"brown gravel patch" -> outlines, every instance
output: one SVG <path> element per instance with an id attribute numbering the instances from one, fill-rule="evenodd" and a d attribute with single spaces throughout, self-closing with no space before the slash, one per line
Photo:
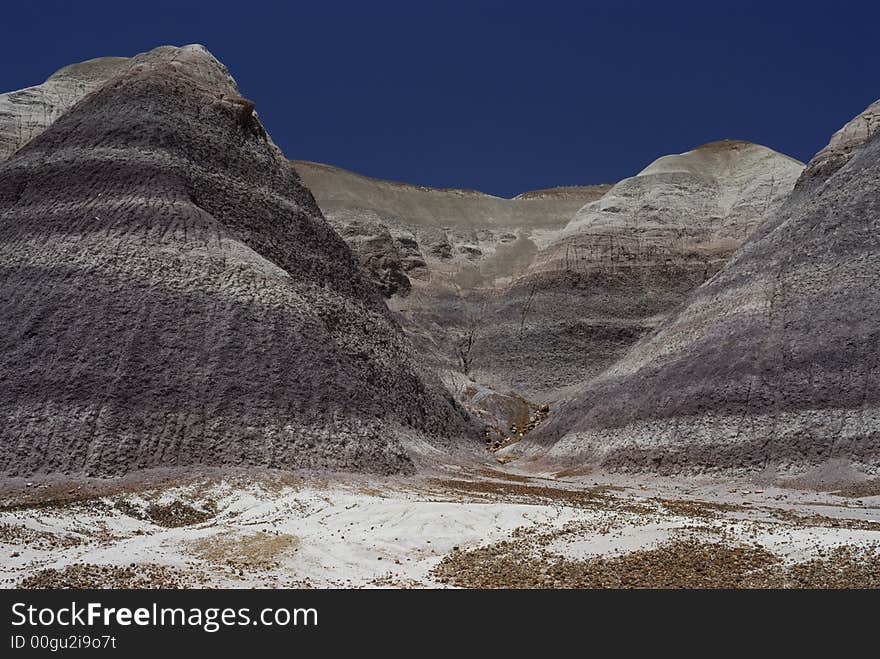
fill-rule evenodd
<path id="1" fill-rule="evenodd" d="M 46 499 L 39 498 L 39 494 L 29 494 L 5 499 L 0 504 L 0 512 L 13 512 L 33 510 L 53 511 L 72 510 L 87 508 L 92 511 L 100 511 L 109 509 L 108 505 L 100 499 L 100 495 L 72 491 L 66 494 L 56 495 L 48 494 Z"/>
<path id="2" fill-rule="evenodd" d="M 481 477 L 499 480 L 523 483 L 531 483 L 533 478 L 518 474 L 503 472 L 490 469 L 481 469 L 476 472 Z"/>
<path id="3" fill-rule="evenodd" d="M 188 588 L 190 584 L 184 573 L 167 566 L 152 564 L 133 565 L 128 567 L 87 564 L 78 564 L 59 569 L 51 568 L 41 570 L 19 582 L 18 589 L 63 589 L 86 588 L 115 589 L 175 589 Z"/>
<path id="4" fill-rule="evenodd" d="M 208 521 L 216 515 L 216 505 L 209 501 L 204 509 L 198 509 L 179 500 L 166 504 L 153 504 L 146 508 L 146 514 L 152 522 L 163 527 L 174 528 L 198 524 Z"/>
<path id="5" fill-rule="evenodd" d="M 0 523 L 0 542 L 22 546 L 28 546 L 34 549 L 41 550 L 65 549 L 83 544 L 84 540 L 78 536 L 48 532 L 8 523 Z"/>
<path id="6" fill-rule="evenodd" d="M 864 548 L 845 545 L 837 548 L 816 559 L 796 564 L 785 570 L 785 587 L 792 588 L 874 589 L 880 588 L 880 552 Z"/>
<path id="7" fill-rule="evenodd" d="M 843 588 L 880 588 L 880 558 L 876 550 L 846 547 L 806 563 L 786 565 L 775 555 L 762 547 L 749 545 L 731 546 L 719 543 L 688 540 L 674 540 L 652 548 L 610 557 L 602 556 L 582 560 L 537 558 L 521 554 L 515 542 L 503 542 L 465 552 L 454 552 L 444 557 L 432 573 L 440 582 L 466 588 L 551 588 L 572 589 L 595 588 Z"/>
<path id="8" fill-rule="evenodd" d="M 32 486 L 23 488 L 19 487 L 0 486 L 0 512 L 33 509 L 75 509 L 84 505 L 93 509 L 97 506 L 101 509 L 108 508 L 107 504 L 98 499 L 120 495 L 146 493 L 161 487 L 188 484 L 197 482 L 196 477 L 185 478 L 180 477 L 173 480 L 156 479 L 152 481 L 125 479 L 101 480 L 79 484 L 63 483 L 36 483 Z"/>
<path id="9" fill-rule="evenodd" d="M 527 499 L 537 504 L 550 502 L 573 506 L 587 506 L 610 502 L 614 497 L 609 493 L 623 489 L 612 486 L 599 486 L 583 489 L 569 489 L 535 485 L 490 481 L 474 481 L 433 479 L 431 483 L 437 490 L 454 495 L 475 495 L 494 499 L 501 498 L 507 500 L 514 498 Z"/>
<path id="10" fill-rule="evenodd" d="M 286 487 L 300 487 L 305 479 L 301 474 L 278 470 L 230 469 L 207 470 L 205 474 L 183 472 L 165 476 L 146 474 L 134 474 L 130 476 L 106 480 L 100 479 L 56 483 L 35 481 L 29 486 L 0 481 L 0 512 L 34 509 L 75 508 L 79 505 L 96 506 L 108 506 L 100 498 L 140 494 L 148 498 L 167 488 L 180 486 L 192 488 L 191 497 L 198 498 L 207 494 L 216 484 L 227 483 L 234 487 L 244 487 L 256 484 L 270 492 L 280 492 Z M 319 485 L 323 480 L 315 478 L 315 484 Z"/>
<path id="11" fill-rule="evenodd" d="M 150 522 L 166 528 L 176 528 L 203 523 L 211 519 L 217 514 L 216 503 L 208 500 L 203 509 L 196 508 L 178 499 L 166 504 L 152 504 L 144 508 L 125 500 L 120 500 L 114 503 L 113 508 L 117 511 L 132 518 Z"/>
<path id="12" fill-rule="evenodd" d="M 837 496 L 852 498 L 859 498 L 880 496 L 880 479 L 875 479 L 866 482 L 850 485 L 831 493 Z"/>
<path id="13" fill-rule="evenodd" d="M 420 583 L 411 579 L 398 576 L 391 573 L 374 578 L 369 583 L 373 586 L 381 588 L 406 589 L 413 589 L 421 587 Z"/>
<path id="14" fill-rule="evenodd" d="M 719 517 L 721 513 L 740 512 L 746 512 L 751 511 L 750 507 L 741 504 L 721 503 L 695 500 L 675 499 L 653 499 L 657 502 L 662 505 L 666 512 L 675 515 L 696 518 L 715 518 Z"/>
<path id="15" fill-rule="evenodd" d="M 869 520 L 864 520 L 848 518 L 838 518 L 817 514 L 802 514 L 789 510 L 773 510 L 772 515 L 778 519 L 796 524 L 797 526 L 806 527 L 814 527 L 837 528 L 855 530 L 880 531 L 880 522 Z"/>

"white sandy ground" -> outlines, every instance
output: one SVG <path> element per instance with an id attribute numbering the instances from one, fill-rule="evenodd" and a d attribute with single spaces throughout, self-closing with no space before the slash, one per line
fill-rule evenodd
<path id="1" fill-rule="evenodd" d="M 726 542 L 759 544 L 790 560 L 805 560 L 838 545 L 880 546 L 880 529 L 864 530 L 795 524 L 773 515 L 781 511 L 853 520 L 880 522 L 880 496 L 852 499 L 825 493 L 715 480 L 606 477 L 505 481 L 500 473 L 498 483 L 583 490 L 602 484 L 619 488 L 608 493 L 620 502 L 645 502 L 658 513 L 648 515 L 600 506 L 578 507 L 559 499 L 474 492 L 451 488 L 430 479 L 384 481 L 380 479 L 334 482 L 303 479 L 269 483 L 261 478 L 214 478 L 196 484 L 163 486 L 134 493 L 117 493 L 89 503 L 58 507 L 17 509 L 0 512 L 0 587 L 14 587 L 23 578 L 45 568 L 61 568 L 78 563 L 125 566 L 142 563 L 166 565 L 199 577 L 192 586 L 227 587 L 413 587 L 445 587 L 432 578 L 431 571 L 452 548 L 466 549 L 507 539 L 517 527 L 538 527 L 542 533 L 572 527 L 581 529 L 552 541 L 545 549 L 565 557 L 576 558 L 643 549 L 682 535 L 717 540 L 721 530 Z M 218 514 L 205 523 L 168 529 L 108 507 L 123 501 L 139 507 L 176 500 L 198 508 L 215 501 Z M 708 518 L 665 511 L 657 499 L 743 504 L 747 507 Z M 255 537 L 286 538 L 280 549 L 267 542 L 265 554 L 243 565 L 234 554 L 240 539 Z M 82 539 L 78 545 L 45 547 L 26 539 L 30 532 Z M 205 555 L 205 546 L 216 550 L 212 556 Z"/>

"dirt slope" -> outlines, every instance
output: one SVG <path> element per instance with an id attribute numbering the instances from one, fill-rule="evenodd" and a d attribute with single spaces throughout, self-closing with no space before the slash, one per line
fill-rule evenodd
<path id="1" fill-rule="evenodd" d="M 880 463 L 880 152 L 874 121 L 880 104 L 876 103 L 834 136 L 831 143 L 811 161 L 783 206 L 773 213 L 728 265 L 697 291 L 683 310 L 640 343 L 622 361 L 577 393 L 538 435 L 552 458 L 595 462 L 618 468 L 648 468 L 669 471 L 725 469 L 802 469 L 827 463 L 850 463 L 872 472 Z"/>
<path id="2" fill-rule="evenodd" d="M 412 455 L 431 450 L 430 441 L 451 445 L 472 430 L 466 417 L 442 388 L 422 378 L 409 345 L 373 285 L 362 278 L 354 256 L 330 226 L 271 140 L 224 67 L 200 46 L 156 48 L 91 94 L 0 166 L 0 411 L 0 471 L 15 475 L 51 471 L 108 475 L 149 467 L 247 464 L 391 472 L 412 470 Z"/>

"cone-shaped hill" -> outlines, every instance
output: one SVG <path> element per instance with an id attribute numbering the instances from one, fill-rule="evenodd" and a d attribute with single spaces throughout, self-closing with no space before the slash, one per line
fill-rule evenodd
<path id="1" fill-rule="evenodd" d="M 681 311 L 633 347 L 624 359 L 576 393 L 540 434 L 540 441 L 555 459 L 586 461 L 617 468 L 657 468 L 666 472 L 717 469 L 802 469 L 830 461 L 851 463 L 872 470 L 880 466 L 880 145 L 877 103 L 836 134 L 827 148 L 817 154 L 800 177 L 790 197 L 762 225 L 729 263 L 695 292 Z"/>
<path id="2" fill-rule="evenodd" d="M 324 220 L 313 199 L 266 134 L 249 101 L 241 97 L 227 70 L 201 46 L 151 50 L 94 90 L 0 166 L 0 471 L 10 474 L 53 472 L 111 475 L 155 467 L 243 465 L 392 472 L 411 471 L 414 456 L 443 437 L 447 443 L 473 432 L 469 419 L 444 390 L 421 374 L 408 344 L 373 285 L 363 279 L 351 251 Z"/>
<path id="3" fill-rule="evenodd" d="M 502 297 L 503 301 L 474 357 L 478 378 L 506 381 L 525 394 L 553 399 L 569 387 L 596 377 L 621 358 L 645 334 L 653 330 L 698 287 L 720 269 L 751 234 L 788 196 L 804 165 L 767 147 L 742 141 L 725 140 L 706 144 L 684 153 L 662 156 L 633 177 L 620 181 L 601 197 L 583 206 L 549 244 L 538 250 L 525 275 L 515 280 Z M 490 363 L 489 373 L 478 370 Z"/>

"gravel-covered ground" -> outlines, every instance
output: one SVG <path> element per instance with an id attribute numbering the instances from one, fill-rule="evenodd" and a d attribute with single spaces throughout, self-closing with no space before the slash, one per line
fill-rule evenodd
<path id="1" fill-rule="evenodd" d="M 147 482 L 91 481 L 87 483 L 9 483 L 0 490 L 0 586 L 28 588 L 100 587 L 171 588 L 224 587 L 709 588 L 875 588 L 880 586 L 880 494 L 872 481 L 827 492 L 759 485 L 745 481 L 591 475 L 532 476 L 486 470 L 417 478 L 308 478 L 279 472 L 195 477 Z"/>

